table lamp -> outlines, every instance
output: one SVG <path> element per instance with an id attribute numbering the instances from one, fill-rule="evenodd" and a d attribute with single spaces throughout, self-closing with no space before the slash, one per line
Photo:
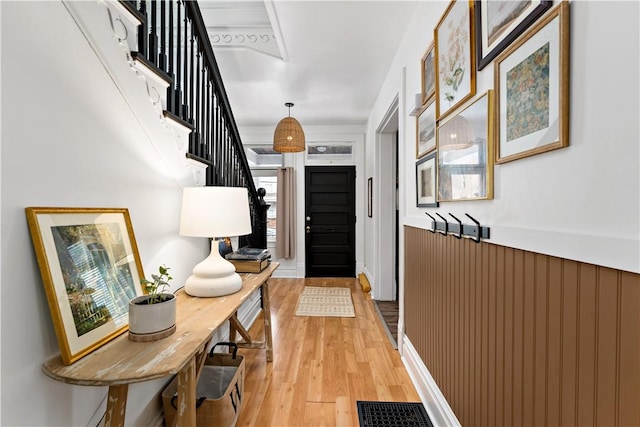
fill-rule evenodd
<path id="1" fill-rule="evenodd" d="M 238 291 L 242 286 L 242 280 L 236 272 L 233 264 L 220 256 L 218 238 L 232 237 L 250 234 L 252 230 L 249 210 L 248 195 L 246 188 L 238 187 L 227 187 L 207 186 L 205 187 L 190 187 L 184 188 L 183 194 L 180 227 L 180 235 L 185 236 L 212 238 L 210 255 L 195 266 L 190 277 L 186 280 L 184 288 L 186 293 L 192 296 L 203 297 L 214 297 L 232 294 Z"/>

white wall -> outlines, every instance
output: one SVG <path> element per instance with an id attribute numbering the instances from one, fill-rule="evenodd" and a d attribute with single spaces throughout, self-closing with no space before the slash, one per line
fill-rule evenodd
<path id="1" fill-rule="evenodd" d="M 190 274 L 190 270 L 207 252 L 207 240 L 178 237 L 181 188 L 167 169 L 157 149 L 157 141 L 152 142 L 62 4 L 58 2 L 2 2 L 2 66 L 1 263 L 1 380 L 2 396 L 0 424 L 15 426 L 57 425 L 62 426 L 95 425 L 102 414 L 107 388 L 67 385 L 44 376 L 40 368 L 44 361 L 60 353 L 23 209 L 28 206 L 122 207 L 129 209 L 144 269 L 147 275 L 161 263 L 171 266 L 176 288 Z M 158 395 L 167 379 L 132 385 L 129 389 L 127 425 L 150 425 L 160 415 Z"/>
<path id="2" fill-rule="evenodd" d="M 462 219 L 466 211 L 491 229 L 491 238 L 488 242 L 634 272 L 640 272 L 640 237 L 639 115 L 638 2 L 573 1 L 571 5 L 570 147 L 496 166 L 494 170 L 495 200 L 441 203 L 439 209 L 425 209 L 415 207 L 415 118 L 407 115 L 414 107 L 414 94 L 420 92 L 420 58 L 433 39 L 433 30 L 449 2 L 421 2 L 369 117 L 366 145 L 368 153 L 375 146 L 375 133 L 395 95 L 399 93 L 405 111 L 400 130 L 401 150 L 401 186 L 404 190 L 404 224 L 422 228 L 430 228 L 430 221 L 424 212 L 437 212 L 446 217 L 448 212 Z M 477 74 L 477 96 L 493 88 L 493 66 L 489 65 Z M 406 69 L 406 90 L 402 89 L 401 74 Z M 367 157 L 367 169 L 371 169 L 371 159 Z"/>

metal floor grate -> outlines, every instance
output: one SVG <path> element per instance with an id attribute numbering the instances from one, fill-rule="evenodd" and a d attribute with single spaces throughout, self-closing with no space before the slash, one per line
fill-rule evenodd
<path id="1" fill-rule="evenodd" d="M 434 427 L 421 403 L 389 402 L 363 401 L 357 401 L 357 405 L 360 427 Z"/>

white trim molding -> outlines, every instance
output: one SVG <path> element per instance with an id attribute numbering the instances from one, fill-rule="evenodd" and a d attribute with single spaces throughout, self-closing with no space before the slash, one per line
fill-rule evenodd
<path id="1" fill-rule="evenodd" d="M 434 426 L 457 427 L 461 425 L 433 378 L 408 338 L 402 335 L 402 360 L 408 372 L 425 408 Z"/>

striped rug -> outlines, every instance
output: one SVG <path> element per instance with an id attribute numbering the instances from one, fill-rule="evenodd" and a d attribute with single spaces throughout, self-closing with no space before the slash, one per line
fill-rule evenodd
<path id="1" fill-rule="evenodd" d="M 296 316 L 335 317 L 355 317 L 355 313 L 350 288 L 330 287 L 316 287 L 306 286 L 299 298 L 296 310 Z"/>

